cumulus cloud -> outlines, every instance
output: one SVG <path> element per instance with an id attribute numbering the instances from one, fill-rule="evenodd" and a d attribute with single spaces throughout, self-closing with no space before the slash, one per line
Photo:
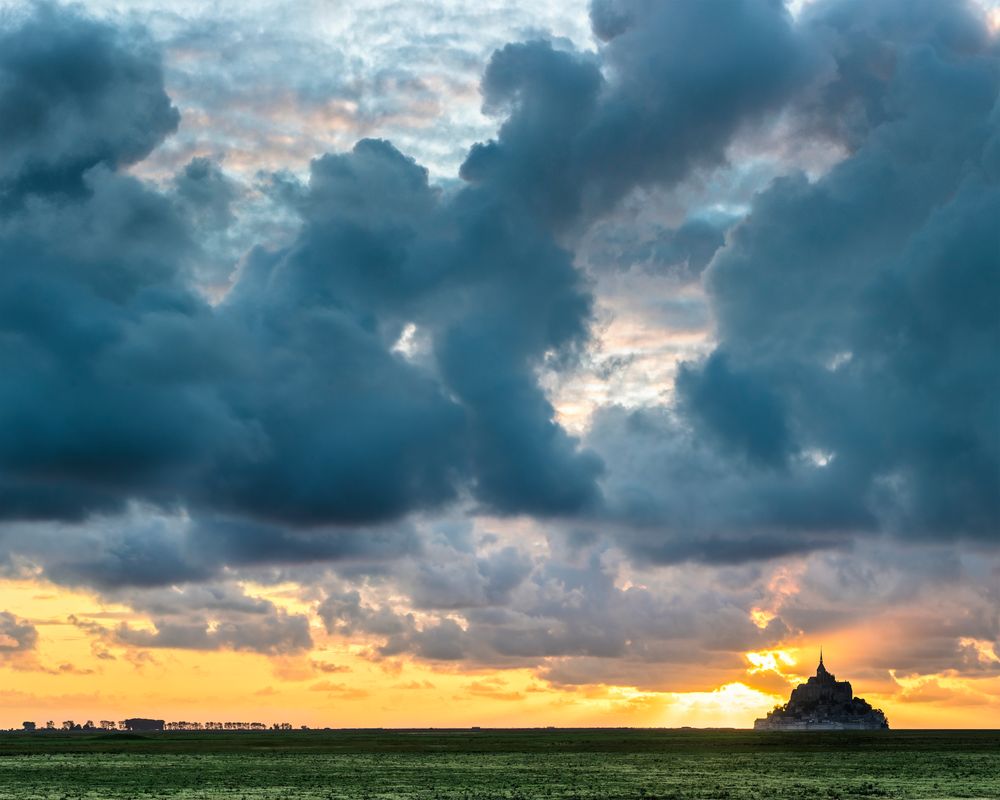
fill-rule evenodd
<path id="1" fill-rule="evenodd" d="M 229 649 L 275 655 L 305 651 L 312 647 L 307 618 L 301 615 L 291 615 L 278 610 L 274 615 L 255 620 L 242 619 L 238 621 L 196 620 L 176 621 L 156 620 L 155 630 L 135 628 L 124 623 L 114 630 L 114 641 L 127 645 L 144 648 L 173 648 L 203 650 Z"/>
<path id="2" fill-rule="evenodd" d="M 131 498 L 295 526 L 378 523 L 443 505 L 466 493 L 494 512 L 549 515 L 587 512 L 601 506 L 602 461 L 559 426 L 536 374 L 543 362 L 571 361 L 588 340 L 593 298 L 557 232 L 583 221 L 645 182 L 675 183 L 697 165 L 720 163 L 730 138 L 812 80 L 815 68 L 790 17 L 778 3 L 733 1 L 724 27 L 706 4 L 630 4 L 595 9 L 595 19 L 619 19 L 597 57 L 531 41 L 497 51 L 483 77 L 484 103 L 505 119 L 495 140 L 472 149 L 462 171 L 468 185 L 449 193 L 430 185 L 426 170 L 384 141 L 363 140 L 349 153 L 319 157 L 297 202 L 302 229 L 287 248 L 251 250 L 233 288 L 218 306 L 209 306 L 192 287 L 190 263 L 198 250 L 190 217 L 225 226 L 233 191 L 210 161 L 196 159 L 176 178 L 174 199 L 114 170 L 170 133 L 170 125 L 141 126 L 154 139 L 138 147 L 119 137 L 100 158 L 70 158 L 77 142 L 48 144 L 54 158 L 69 158 L 80 195 L 7 215 L 2 245 L 16 265 L 3 296 L 19 304 L 7 323 L 16 344 L 4 356 L 17 387 L 0 409 L 13 432 L 2 448 L 7 517 L 79 516 L 121 508 Z M 740 364 L 725 341 L 702 369 L 683 371 L 677 384 L 690 420 L 710 439 L 763 467 L 781 467 L 799 443 L 778 390 Z M 142 74 L 144 96 L 165 97 L 155 57 L 140 70 L 112 27 L 48 6 L 5 35 L 31 43 L 44 33 L 43 16 L 53 14 L 66 47 L 92 45 L 121 72 Z M 720 242 L 693 222 L 679 228 L 670 240 L 689 269 L 699 270 Z M 118 84 L 82 74 L 69 84 L 71 114 L 92 94 L 118 96 Z M 427 333 L 431 346 L 423 359 L 406 358 L 394 346 L 407 324 Z M 695 69 L 688 49 L 664 46 L 650 31 L 704 40 L 705 69 Z M 710 276 L 724 275 L 750 228 L 742 225 Z M 53 321 L 30 297 L 66 296 L 66 314 Z M 131 132 L 145 119 L 141 104 L 129 104 L 115 121 Z M 651 68 L 636 53 L 656 53 Z"/>
<path id="3" fill-rule="evenodd" d="M 20 619 L 8 611 L 2 611 L 0 615 L 0 658 L 26 653 L 35 649 L 38 638 L 38 632 L 34 625 L 26 620 Z"/>
<path id="4" fill-rule="evenodd" d="M 115 660 L 114 650 L 125 647 L 124 656 L 139 661 L 150 658 L 147 649 L 230 650 L 258 653 L 272 657 L 294 655 L 310 650 L 313 644 L 308 617 L 304 614 L 287 612 L 268 600 L 248 595 L 242 587 L 231 583 L 218 582 L 159 588 L 140 587 L 106 590 L 106 596 L 132 609 L 130 616 L 143 618 L 142 623 L 124 621 L 113 627 L 106 627 L 101 613 L 93 617 L 72 615 L 68 621 L 92 637 L 92 646 L 98 659 Z"/>
<path id="5" fill-rule="evenodd" d="M 704 688 L 743 662 L 736 652 L 769 648 L 793 632 L 778 618 L 762 629 L 753 623 L 747 610 L 756 602 L 760 574 L 739 576 L 740 588 L 730 589 L 708 568 L 692 573 L 679 570 L 667 576 L 643 576 L 648 585 L 627 585 L 624 564 L 608 543 L 594 540 L 577 553 L 553 552 L 547 559 L 533 562 L 505 547 L 479 552 L 480 575 L 492 575 L 515 564 L 516 585 L 490 598 L 470 589 L 469 581 L 435 582 L 433 596 L 427 595 L 428 587 L 414 581 L 405 564 L 397 565 L 391 580 L 371 581 L 363 590 L 331 588 L 318 610 L 330 634 L 368 642 L 370 657 L 377 660 L 411 657 L 446 665 L 460 663 L 481 668 L 538 668 L 554 681 L 567 684 L 612 682 L 620 679 L 650 687 L 662 687 L 671 681 Z M 462 564 L 463 548 L 439 546 L 437 560 Z M 399 587 L 408 588 L 409 603 L 400 605 Z"/>
<path id="6" fill-rule="evenodd" d="M 834 587 L 857 589 L 851 550 L 888 539 L 928 548 L 960 539 L 989 551 L 1000 524 L 998 323 L 998 48 L 980 14 L 968 3 L 820 0 L 795 17 L 774 0 L 600 0 L 592 5 L 595 51 L 545 36 L 503 46 L 490 57 L 480 84 L 484 111 L 497 123 L 496 136 L 469 149 L 457 181 L 435 184 L 426 168 L 385 139 L 370 138 L 311 160 L 307 178 L 274 172 L 252 187 L 227 175 L 225 154 L 181 158 L 159 186 L 134 170 L 178 128 L 178 114 L 164 88 L 164 62 L 145 34 L 51 4 L 3 17 L 0 38 L 0 262 L 0 538 L 3 570 L 99 590 L 149 617 L 99 635 L 108 647 L 230 649 L 282 655 L 311 648 L 309 621 L 232 587 L 234 575 L 293 575 L 326 588 L 307 598 L 330 634 L 371 638 L 373 657 L 543 668 L 559 684 L 617 681 L 652 687 L 702 671 L 704 688 L 740 663 L 737 654 L 901 603 L 898 595 L 870 591 L 871 605 L 836 606 Z M 592 353 L 600 277 L 641 274 L 685 320 L 670 331 L 717 328 L 710 354 L 680 366 L 675 382 L 646 403 L 599 408 L 581 437 L 561 425 L 544 373 L 572 374 Z M 734 204 L 687 210 L 632 237 L 621 204 L 726 168 L 735 148 L 783 134 L 828 144 L 843 160 L 814 174 L 792 170 Z M 987 668 L 982 655 L 998 634 L 985 615 L 957 624 L 951 612 L 919 632 L 934 640 L 931 655 L 894 648 L 884 662 L 919 670 Z M 807 558 L 816 590 L 786 601 L 761 628 L 749 614 L 762 592 L 761 560 Z M 433 519 L 462 512 L 532 518 L 548 551 L 514 539 L 488 543 Z M 247 237 L 240 200 L 262 190 L 292 218 L 280 237 Z M 320 108 L 351 93 L 320 79 L 296 90 Z M 929 564 L 910 564 L 899 573 L 934 584 Z M 35 639 L 3 617 L 13 647 Z M 342 585 L 331 585 L 325 562 L 339 562 Z M 966 564 L 940 580 L 960 582 Z"/>

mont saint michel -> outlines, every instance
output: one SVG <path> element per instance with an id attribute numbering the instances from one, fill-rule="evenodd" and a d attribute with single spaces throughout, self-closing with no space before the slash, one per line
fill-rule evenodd
<path id="1" fill-rule="evenodd" d="M 852 686 L 849 681 L 837 681 L 834 675 L 826 669 L 821 651 L 816 674 L 795 688 L 786 704 L 778 706 L 765 717 L 755 720 L 754 730 L 866 730 L 889 729 L 888 720 L 881 710 L 875 709 L 864 699 L 853 696 Z"/>

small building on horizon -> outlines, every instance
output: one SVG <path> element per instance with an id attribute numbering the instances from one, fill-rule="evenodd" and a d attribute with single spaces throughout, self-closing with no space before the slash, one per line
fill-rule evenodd
<path id="1" fill-rule="evenodd" d="M 126 731 L 135 732 L 162 732 L 165 728 L 165 721 L 161 719 L 160 720 L 141 718 L 131 718 L 123 721 L 122 726 Z"/>

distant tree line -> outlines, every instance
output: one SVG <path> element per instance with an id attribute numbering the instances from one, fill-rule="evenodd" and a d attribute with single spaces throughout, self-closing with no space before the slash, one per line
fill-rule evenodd
<path id="1" fill-rule="evenodd" d="M 248 730 L 253 731 L 290 731 L 294 729 L 292 724 L 286 722 L 269 724 L 258 722 L 217 722 L 169 721 L 136 718 L 119 721 L 101 720 L 95 725 L 91 719 L 81 724 L 69 720 L 63 721 L 59 727 L 51 720 L 45 722 L 42 730 L 85 731 L 155 731 L 159 730 L 178 731 Z M 21 724 L 24 731 L 40 730 L 34 721 L 26 721 Z"/>
<path id="2" fill-rule="evenodd" d="M 289 723 L 276 723 L 269 725 L 259 722 L 215 722 L 211 721 L 203 723 L 197 722 L 178 721 L 165 723 L 165 730 L 252 730 L 256 731 L 273 730 L 293 730 L 293 726 Z"/>

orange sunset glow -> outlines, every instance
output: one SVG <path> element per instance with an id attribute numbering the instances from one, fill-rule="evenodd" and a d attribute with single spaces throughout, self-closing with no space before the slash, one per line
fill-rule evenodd
<path id="1" fill-rule="evenodd" d="M 18 727 L 23 719 L 45 721 L 119 719 L 138 714 L 188 721 L 237 720 L 290 723 L 312 727 L 529 727 L 558 726 L 744 727 L 786 698 L 789 689 L 812 673 L 818 645 L 802 639 L 783 649 L 744 653 L 745 660 L 716 686 L 700 680 L 695 668 L 671 692 L 604 683 L 570 686 L 546 680 L 544 670 L 471 668 L 404 658 L 372 658 L 371 640 L 329 636 L 319 624 L 313 626 L 314 648 L 302 654 L 271 656 L 234 651 L 208 653 L 178 649 L 143 649 L 115 644 L 112 631 L 121 624 L 149 627 L 148 619 L 122 605 L 103 602 L 92 594 L 65 590 L 38 580 L 7 581 L 0 598 L 17 616 L 33 620 L 40 633 L 36 652 L 6 661 L 0 727 Z M 991 727 L 991 714 L 1000 707 L 1000 677 L 969 680 L 949 673 L 907 676 L 891 673 L 854 682 L 858 690 L 888 714 L 896 727 Z M 843 630 L 824 638 L 828 660 L 846 675 L 865 669 L 867 648 L 879 646 L 876 631 Z M 289 610 L 303 610 L 294 586 L 247 588 L 250 596 L 267 596 Z M 1000 660 L 989 642 L 967 641 L 987 669 Z"/>

